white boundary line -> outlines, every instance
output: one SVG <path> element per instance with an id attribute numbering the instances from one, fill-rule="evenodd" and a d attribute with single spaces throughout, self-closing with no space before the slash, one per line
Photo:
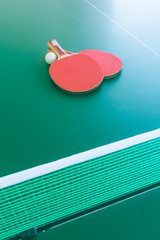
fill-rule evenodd
<path id="1" fill-rule="evenodd" d="M 160 129 L 158 129 L 153 131 L 142 134 L 116 142 L 109 144 L 90 150 L 77 154 L 46 164 L 38 166 L 33 168 L 9 175 L 0 178 L 0 189 L 20 183 L 49 173 L 65 168 L 69 166 L 77 164 L 83 162 L 115 152 L 135 145 L 160 137 Z"/>
<path id="2" fill-rule="evenodd" d="M 84 0 L 86 3 L 95 9 L 104 16 L 112 22 L 119 28 L 123 31 L 125 32 L 138 42 L 147 49 L 159 58 L 160 58 L 160 54 L 159 54 L 143 42 L 139 39 L 133 34 L 126 29 L 117 22 L 112 18 L 108 15 L 106 14 L 94 5 L 87 0 Z"/>

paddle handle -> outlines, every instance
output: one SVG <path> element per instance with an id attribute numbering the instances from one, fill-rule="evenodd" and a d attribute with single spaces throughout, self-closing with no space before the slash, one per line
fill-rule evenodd
<path id="1" fill-rule="evenodd" d="M 50 49 L 57 55 L 58 59 L 61 59 L 69 56 L 70 55 L 66 53 L 55 39 L 48 41 L 47 44 Z"/>
<path id="2" fill-rule="evenodd" d="M 72 55 L 76 53 L 66 50 L 65 51 L 68 55 Z M 47 50 L 47 54 L 49 52 L 53 52 L 49 47 Z"/>

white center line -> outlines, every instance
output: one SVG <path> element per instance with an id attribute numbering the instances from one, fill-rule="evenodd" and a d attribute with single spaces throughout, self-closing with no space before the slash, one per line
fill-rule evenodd
<path id="1" fill-rule="evenodd" d="M 122 26 L 108 15 L 106 14 L 94 5 L 87 0 L 84 0 L 84 1 L 94 8 L 104 16 L 112 22 L 121 29 L 121 30 L 125 32 L 133 38 L 143 46 L 159 58 L 160 58 L 160 54 L 159 54 L 143 42 L 130 32 Z"/>

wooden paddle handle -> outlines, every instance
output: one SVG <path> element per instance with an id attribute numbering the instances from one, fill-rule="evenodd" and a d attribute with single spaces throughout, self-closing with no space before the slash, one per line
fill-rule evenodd
<path id="1" fill-rule="evenodd" d="M 58 59 L 60 59 L 70 56 L 65 52 L 66 51 L 62 49 L 62 48 L 55 39 L 48 41 L 47 44 L 50 49 L 57 55 Z"/>
<path id="2" fill-rule="evenodd" d="M 63 50 L 69 55 L 71 55 L 75 53 L 67 50 Z M 53 52 L 49 47 L 47 50 L 47 54 L 49 52 Z"/>

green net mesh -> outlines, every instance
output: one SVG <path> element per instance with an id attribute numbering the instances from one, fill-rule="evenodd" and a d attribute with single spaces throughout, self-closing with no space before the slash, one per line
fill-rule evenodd
<path id="1" fill-rule="evenodd" d="M 36 178 L 0 190 L 0 239 L 8 239 L 24 231 L 34 227 L 41 227 L 45 225 L 72 215 L 106 202 L 138 190 L 156 183 L 160 181 L 160 138 L 159 138 L 140 144 L 100 157 L 76 164 Z"/>

